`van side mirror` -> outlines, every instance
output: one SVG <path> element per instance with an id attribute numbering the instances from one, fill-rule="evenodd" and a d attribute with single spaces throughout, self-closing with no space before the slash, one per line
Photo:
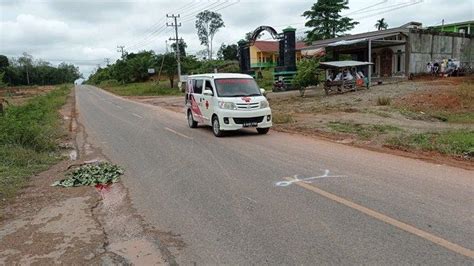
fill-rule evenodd
<path id="1" fill-rule="evenodd" d="M 260 91 L 262 95 L 266 96 L 266 90 L 262 88 L 260 88 Z"/>
<path id="2" fill-rule="evenodd" d="M 214 95 L 212 94 L 214 93 L 210 90 L 204 90 L 203 93 L 203 95 L 210 96 Z"/>

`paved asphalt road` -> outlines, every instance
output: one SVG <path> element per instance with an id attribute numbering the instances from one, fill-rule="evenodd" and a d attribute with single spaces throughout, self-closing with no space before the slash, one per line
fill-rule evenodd
<path id="1" fill-rule="evenodd" d="M 147 223 L 163 231 L 169 231 L 180 236 L 186 246 L 173 258 L 177 263 L 280 264 L 474 264 L 474 172 L 361 149 L 325 141 L 270 131 L 269 135 L 257 135 L 252 129 L 216 139 L 209 128 L 188 129 L 184 115 L 159 108 L 127 101 L 90 86 L 78 86 L 76 90 L 79 117 L 89 135 L 90 141 L 100 147 L 108 158 L 126 168 L 126 177 L 122 180 L 129 191 L 132 203 Z M 319 177 L 303 182 L 277 183 L 291 179 L 295 174 L 300 178 Z"/>

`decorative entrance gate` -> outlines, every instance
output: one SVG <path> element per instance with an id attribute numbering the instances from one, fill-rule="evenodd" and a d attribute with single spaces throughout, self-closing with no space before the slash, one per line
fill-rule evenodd
<path id="1" fill-rule="evenodd" d="M 295 35 L 296 29 L 292 28 L 287 28 L 282 31 L 284 33 L 278 34 L 275 29 L 269 26 L 259 26 L 253 33 L 249 41 L 242 40 L 238 42 L 239 46 L 239 64 L 241 73 L 249 74 L 255 76 L 255 71 L 250 68 L 250 48 L 255 42 L 261 32 L 266 31 L 270 33 L 273 38 L 279 40 L 279 51 L 278 64 L 273 74 L 275 81 L 280 81 L 284 82 L 287 88 L 291 88 L 291 82 L 296 72 L 296 39 Z"/>

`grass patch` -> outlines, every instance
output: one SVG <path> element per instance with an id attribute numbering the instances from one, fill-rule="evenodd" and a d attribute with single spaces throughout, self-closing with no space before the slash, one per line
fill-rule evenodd
<path id="1" fill-rule="evenodd" d="M 441 121 L 453 123 L 462 123 L 467 124 L 474 123 L 474 112 L 451 113 L 450 113 L 448 112 L 435 112 L 429 115 Z"/>
<path id="2" fill-rule="evenodd" d="M 474 82 L 465 82 L 458 87 L 457 92 L 458 95 L 462 101 L 464 107 L 472 109 L 474 108 Z"/>
<path id="3" fill-rule="evenodd" d="M 133 83 L 121 85 L 105 86 L 101 87 L 106 90 L 118 95 L 123 96 L 176 96 L 185 95 L 176 88 L 170 88 L 161 83 L 157 84 L 153 82 L 146 82 L 144 83 Z"/>
<path id="4" fill-rule="evenodd" d="M 283 113 L 273 113 L 273 115 L 272 122 L 276 124 L 280 124 L 293 123 L 294 121 L 294 119 L 292 115 L 291 114 Z"/>
<path id="5" fill-rule="evenodd" d="M 429 151 L 437 151 L 444 154 L 455 155 L 470 155 L 474 154 L 474 130 L 456 130 L 454 131 L 450 131 L 438 133 L 413 134 L 411 135 L 401 135 L 388 140 L 387 143 L 396 147 Z"/>
<path id="6" fill-rule="evenodd" d="M 58 161 L 60 157 L 57 151 L 57 140 L 64 134 L 61 128 L 61 120 L 57 111 L 61 106 L 65 104 L 67 96 L 70 91 L 70 87 L 66 86 L 62 86 L 44 95 L 35 97 L 29 100 L 25 105 L 8 107 L 3 115 L 0 116 L 0 197 L 10 197 L 14 195 L 16 191 L 26 183 L 28 177 L 38 172 L 45 170 L 52 164 Z"/>
<path id="7" fill-rule="evenodd" d="M 387 97 L 379 96 L 377 99 L 377 105 L 382 106 L 387 106 L 391 104 L 391 98 Z"/>
<path id="8" fill-rule="evenodd" d="M 332 130 L 338 132 L 345 133 L 354 134 L 363 139 L 369 139 L 373 137 L 395 131 L 401 131 L 401 129 L 397 127 L 389 125 L 367 125 L 354 123 L 340 122 L 330 122 L 326 125 Z"/>

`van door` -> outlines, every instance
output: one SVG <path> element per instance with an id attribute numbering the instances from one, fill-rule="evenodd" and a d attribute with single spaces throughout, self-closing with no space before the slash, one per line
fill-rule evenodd
<path id="1" fill-rule="evenodd" d="M 213 108 L 214 108 L 213 100 L 215 93 L 211 80 L 207 79 L 205 79 L 203 83 L 203 91 L 208 90 L 212 91 L 212 95 L 206 95 L 202 94 L 202 102 L 201 109 L 203 117 L 204 120 L 209 124 L 210 124 L 212 116 L 214 112 Z"/>
<path id="2" fill-rule="evenodd" d="M 202 96 L 203 84 L 203 80 L 201 79 L 197 79 L 193 80 L 192 92 L 190 96 L 191 108 L 193 114 L 193 118 L 197 121 L 201 123 L 203 123 L 204 122 L 202 112 L 202 102 L 203 100 Z"/>

